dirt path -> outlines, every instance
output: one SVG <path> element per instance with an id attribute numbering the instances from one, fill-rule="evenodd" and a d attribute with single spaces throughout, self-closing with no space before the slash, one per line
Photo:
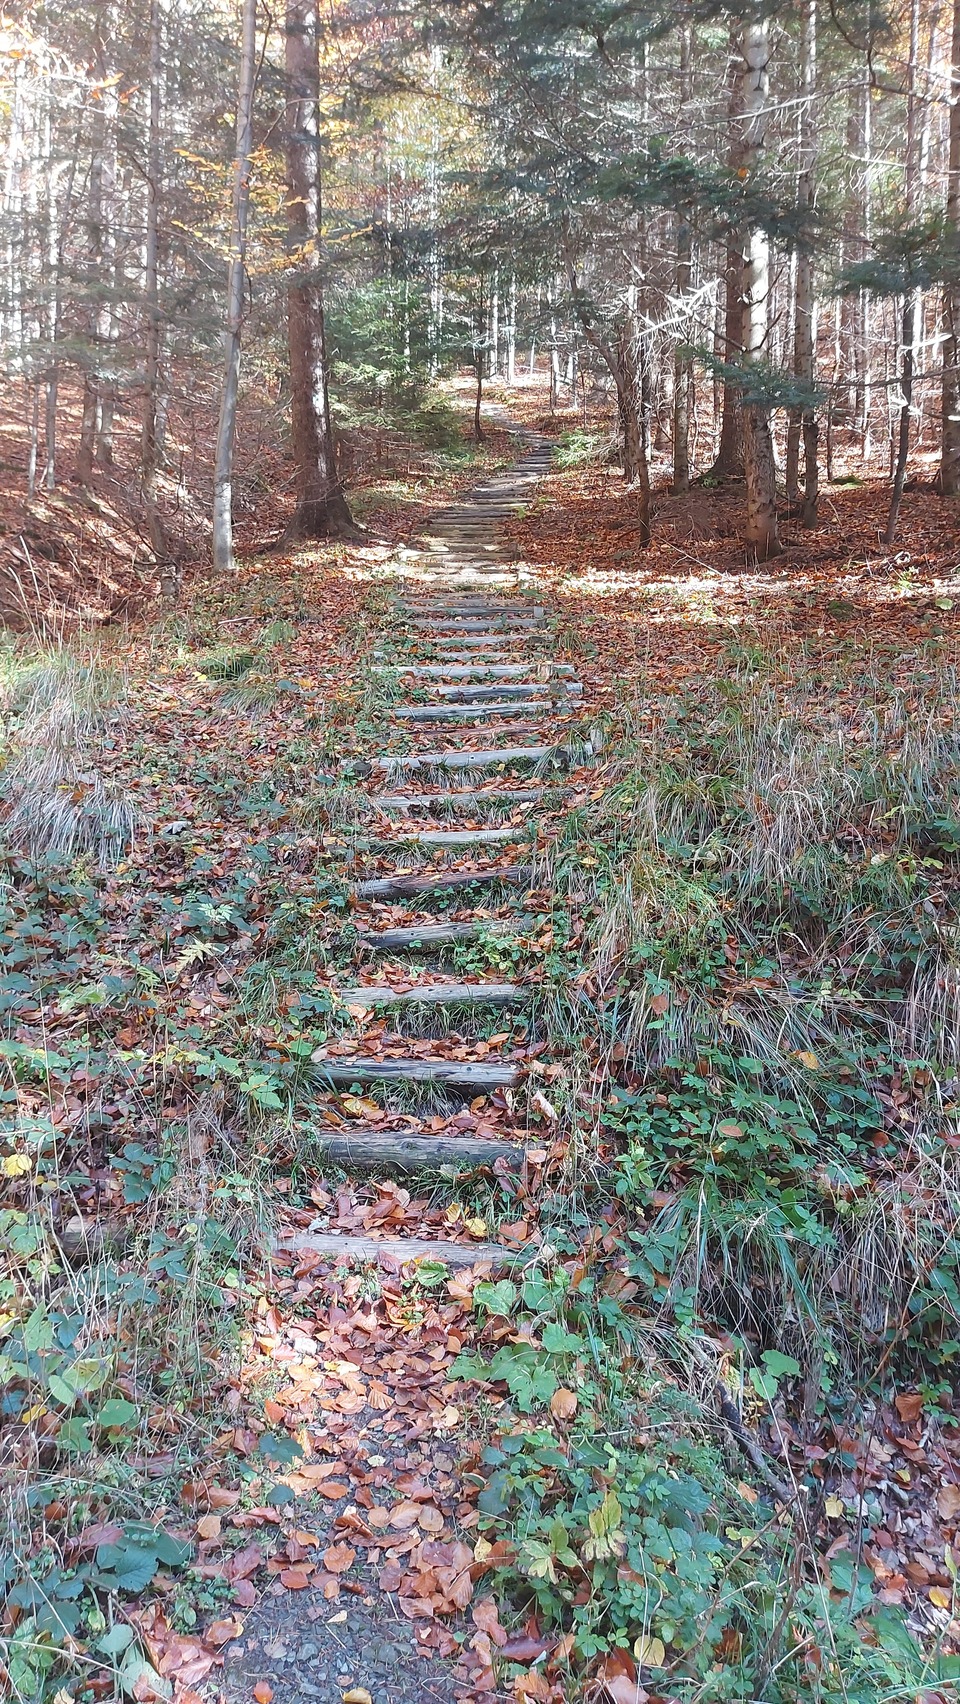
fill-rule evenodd
<path id="1" fill-rule="evenodd" d="M 525 504 L 549 463 L 550 446 L 533 438 L 522 460 L 437 516 L 416 547 L 399 552 L 395 596 L 372 662 L 396 695 L 367 787 L 371 821 L 385 824 L 375 844 L 393 870 L 355 884 L 357 946 L 352 985 L 339 988 L 360 1033 L 332 1040 L 320 1063 L 329 1084 L 363 1099 L 376 1116 L 330 1135 L 326 1154 L 352 1174 L 417 1173 L 420 1180 L 478 1165 L 518 1173 L 528 1144 L 524 1104 L 526 993 L 522 979 L 484 971 L 481 948 L 507 926 L 531 881 L 539 798 L 563 776 L 566 743 L 582 690 L 570 667 L 554 662 L 551 622 L 501 537 L 502 522 Z M 390 1704 L 466 1696 L 452 1661 L 456 1635 L 414 1607 L 426 1578 L 455 1605 L 473 1559 L 464 1528 L 472 1524 L 458 1474 L 457 1418 L 444 1387 L 452 1357 L 442 1326 L 413 1347 L 403 1321 L 390 1330 L 390 1307 L 379 1322 L 377 1400 L 370 1388 L 322 1421 L 310 1441 L 320 1467 L 352 1487 L 346 1510 L 315 1494 L 297 1500 L 298 1535 L 287 1563 L 324 1556 L 302 1590 L 275 1584 L 226 1654 L 222 1697 L 237 1704 L 268 1684 L 277 1704 L 306 1700 Z M 517 1250 L 477 1238 L 475 1226 L 454 1220 L 439 1238 L 346 1234 L 323 1209 L 313 1223 L 288 1230 L 279 1253 L 294 1274 L 338 1274 L 328 1312 L 317 1315 L 313 1342 L 291 1342 L 288 1362 L 335 1354 L 355 1368 L 363 1359 L 340 1300 L 370 1278 L 343 1279 L 345 1270 L 378 1264 L 389 1302 L 416 1260 L 498 1270 L 518 1258 Z M 441 1130 L 382 1131 L 382 1115 L 408 1111 L 412 1105 L 442 1107 Z M 483 1107 L 496 1108 L 496 1134 L 483 1133 Z M 338 1568 L 345 1537 L 355 1561 Z M 458 1128 L 457 1107 L 475 1114 Z M 364 1024 L 370 1009 L 385 1021 Z"/>

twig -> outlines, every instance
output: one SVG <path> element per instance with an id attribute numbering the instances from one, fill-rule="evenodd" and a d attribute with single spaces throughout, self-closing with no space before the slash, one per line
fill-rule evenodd
<path id="1" fill-rule="evenodd" d="M 769 1465 L 758 1441 L 745 1425 L 739 1411 L 722 1384 L 718 1382 L 714 1388 L 721 1414 L 732 1435 L 759 1475 L 782 1503 L 790 1505 L 796 1497 L 796 1488 L 787 1485 L 777 1477 Z"/>

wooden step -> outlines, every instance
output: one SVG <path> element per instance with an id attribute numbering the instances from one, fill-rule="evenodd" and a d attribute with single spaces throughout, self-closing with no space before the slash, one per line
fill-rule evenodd
<path id="1" fill-rule="evenodd" d="M 320 1135 L 320 1143 L 327 1158 L 347 1168 L 368 1170 L 386 1166 L 408 1173 L 421 1170 L 468 1169 L 493 1166 L 498 1162 L 506 1161 L 512 1170 L 521 1170 L 526 1149 L 521 1145 L 493 1139 L 461 1136 L 452 1137 L 420 1132 L 383 1132 L 374 1128 L 352 1126 Z"/>
<path id="2" fill-rule="evenodd" d="M 410 642 L 421 648 L 425 646 L 438 649 L 449 649 L 456 647 L 463 650 L 480 651 L 488 650 L 499 653 L 505 646 L 513 648 L 530 644 L 531 640 L 540 638 L 539 634 L 513 634 L 506 632 L 500 634 L 486 635 L 462 633 L 454 634 L 422 635 Z M 545 634 L 544 639 L 550 636 Z"/>
<path id="3" fill-rule="evenodd" d="M 480 829 L 442 829 L 404 832 L 388 840 L 377 840 L 378 847 L 401 847 L 417 846 L 447 848 L 475 845 L 531 843 L 537 839 L 537 826 L 529 822 L 520 825 Z"/>
<path id="4" fill-rule="evenodd" d="M 442 615 L 483 616 L 487 615 L 508 616 L 518 615 L 541 620 L 546 616 L 545 607 L 529 603 L 510 603 L 480 599 L 442 600 L 432 601 L 407 597 L 396 606 L 398 614 L 416 616 Z"/>
<path id="5" fill-rule="evenodd" d="M 462 1061 L 427 1057 L 391 1058 L 358 1055 L 352 1058 L 336 1057 L 315 1059 L 314 1063 L 325 1080 L 335 1085 L 368 1084 L 397 1081 L 446 1084 L 470 1089 L 476 1092 L 516 1086 L 522 1077 L 521 1068 L 515 1065 L 489 1063 L 485 1061 Z"/>
<path id="6" fill-rule="evenodd" d="M 545 621 L 530 617 L 521 617 L 507 614 L 501 618 L 492 615 L 473 617 L 410 615 L 405 618 L 406 625 L 431 632 L 445 632 L 499 636 L 500 632 L 506 630 L 513 634 L 525 634 L 530 631 L 548 631 Z"/>
<path id="7" fill-rule="evenodd" d="M 493 866 L 462 872 L 437 872 L 424 875 L 400 875 L 363 881 L 356 884 L 353 891 L 357 899 L 405 897 L 437 891 L 454 891 L 471 887 L 499 883 L 514 886 L 528 885 L 532 879 L 532 867 L 517 865 Z"/>
<path id="8" fill-rule="evenodd" d="M 485 923 L 477 922 L 411 925 L 378 931 L 363 931 L 358 936 L 357 945 L 377 950 L 425 948 L 489 938 L 498 934 L 510 936 L 513 932 L 510 926 L 496 919 Z"/>
<path id="9" fill-rule="evenodd" d="M 396 706 L 391 713 L 398 719 L 416 722 L 464 722 L 479 718 L 495 719 L 516 714 L 519 706 L 525 714 L 538 716 L 549 713 L 556 708 L 552 699 L 541 702 L 525 700 L 515 701 L 480 703 L 476 705 L 428 705 Z"/>
<path id="10" fill-rule="evenodd" d="M 465 1244 L 412 1238 L 373 1238 L 306 1231 L 292 1233 L 279 1239 L 275 1245 L 278 1252 L 317 1252 L 335 1261 L 375 1263 L 383 1256 L 398 1264 L 421 1261 L 440 1262 L 459 1268 L 481 1265 L 502 1268 L 535 1260 L 539 1251 L 535 1249 L 511 1250 L 494 1243 Z"/>
<path id="11" fill-rule="evenodd" d="M 529 675 L 531 668 L 543 670 L 545 685 L 555 677 L 571 677 L 576 675 L 572 665 L 536 660 L 531 664 L 517 663 L 450 662 L 427 664 L 419 663 L 397 664 L 397 672 L 427 678 L 454 680 L 467 679 L 478 676 L 491 677 L 497 680 L 518 678 L 524 675 Z"/>
<path id="12" fill-rule="evenodd" d="M 414 770 L 424 768 L 464 769 L 489 767 L 518 762 L 531 762 L 536 763 L 561 755 L 561 748 L 554 745 L 532 745 L 488 750 L 449 749 L 412 755 L 384 756 L 374 759 L 375 766 L 387 771 Z"/>
<path id="13" fill-rule="evenodd" d="M 438 791 L 415 794 L 371 795 L 371 803 L 383 810 L 401 810 L 405 811 L 427 809 L 447 805 L 453 805 L 466 807 L 500 802 L 515 803 L 534 802 L 543 796 L 544 788 L 537 786 L 529 788 L 476 790 L 471 789 Z"/>
<path id="14" fill-rule="evenodd" d="M 574 683 L 541 681 L 513 681 L 507 680 L 486 684 L 465 682 L 450 684 L 431 684 L 429 690 L 445 700 L 460 703 L 482 703 L 488 701 L 496 702 L 498 698 L 509 698 L 517 701 L 540 698 L 553 687 L 553 691 L 561 696 L 547 700 L 551 705 L 582 694 L 582 688 L 579 682 Z"/>
<path id="15" fill-rule="evenodd" d="M 337 997 L 344 1005 L 369 1007 L 413 1005 L 440 1007 L 450 1005 L 462 1006 L 511 1005 L 523 1003 L 528 997 L 527 993 L 520 985 L 512 983 L 426 983 L 399 991 L 388 985 L 371 985 L 337 989 Z"/>

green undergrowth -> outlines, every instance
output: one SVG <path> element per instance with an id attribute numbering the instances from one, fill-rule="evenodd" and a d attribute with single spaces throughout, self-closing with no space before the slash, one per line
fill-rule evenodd
<path id="1" fill-rule="evenodd" d="M 549 1026 L 568 1067 L 549 1093 L 575 1136 L 580 1170 L 555 1206 L 549 1241 L 570 1254 L 568 1289 L 549 1298 L 508 1285 L 478 1286 L 477 1303 L 491 1312 L 487 1351 L 468 1368 L 508 1393 L 503 1436 L 485 1455 L 481 1505 L 490 1539 L 509 1538 L 498 1577 L 521 1617 L 531 1604 L 567 1640 L 575 1672 L 599 1654 L 633 1663 L 647 1686 L 681 1699 L 904 1701 L 955 1683 L 958 1660 L 917 1644 L 899 1609 L 880 1603 L 858 1550 L 886 1517 L 881 1500 L 867 1496 L 840 1544 L 821 1514 L 826 1471 L 783 1457 L 784 1434 L 810 1439 L 863 1435 L 878 1407 L 904 1387 L 918 1393 L 932 1427 L 953 1427 L 960 1346 L 960 817 L 960 753 L 953 676 L 919 662 L 915 687 L 898 694 L 858 659 L 836 680 L 759 655 L 688 695 L 634 700 L 624 707 L 606 791 L 564 818 L 537 878 L 555 894 L 541 967 L 554 996 Z M 765 1478 L 741 1449 L 744 1435 L 775 1459 Z M 607 1227 L 606 1261 L 575 1256 L 596 1242 L 598 1214 Z M 946 1544 L 946 1570 L 955 1580 L 958 1557 Z M 596 1072 L 610 1085 L 598 1102 Z"/>

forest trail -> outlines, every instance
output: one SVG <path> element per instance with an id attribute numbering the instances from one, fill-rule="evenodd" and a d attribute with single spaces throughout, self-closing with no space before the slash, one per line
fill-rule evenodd
<path id="1" fill-rule="evenodd" d="M 501 536 L 501 522 L 524 507 L 550 462 L 550 444 L 522 432 L 530 447 L 522 459 L 434 517 L 426 535 L 398 554 L 396 591 L 372 661 L 398 695 L 385 714 L 383 750 L 367 782 L 368 820 L 385 824 L 372 844 L 396 850 L 393 874 L 355 883 L 356 981 L 338 990 L 361 1032 L 370 1009 L 385 1015 L 372 1045 L 346 1035 L 331 1043 L 322 1065 L 326 1083 L 363 1100 L 369 1116 L 330 1135 L 325 1153 L 350 1174 L 444 1176 L 484 1167 L 514 1178 L 546 1155 L 529 1147 L 523 1106 L 526 1065 L 511 1058 L 518 1035 L 526 1040 L 524 982 L 485 972 L 476 951 L 508 925 L 502 911 L 536 880 L 537 805 L 566 764 L 567 736 L 583 690 L 570 665 L 554 662 L 550 618 Z M 453 1216 L 449 1240 L 346 1234 L 318 1220 L 281 1234 L 275 1255 L 310 1287 L 324 1267 L 332 1274 L 376 1262 L 394 1328 L 379 1332 L 373 1380 L 311 1430 L 316 1471 L 349 1480 L 356 1502 L 338 1510 L 329 1502 L 298 1504 L 299 1536 L 332 1570 L 296 1592 L 276 1583 L 225 1657 L 221 1698 L 241 1704 L 268 1685 L 275 1704 L 356 1699 L 359 1704 L 411 1704 L 473 1696 L 450 1660 L 457 1648 L 448 1627 L 410 1611 L 425 1578 L 462 1609 L 470 1602 L 472 1548 L 462 1540 L 477 1518 L 459 1478 L 461 1424 L 449 1375 L 457 1343 L 427 1321 L 412 1335 L 398 1298 L 417 1261 L 427 1270 L 478 1267 L 485 1276 L 536 1255 L 537 1248 L 478 1241 L 479 1222 Z M 361 1350 L 368 1345 L 339 1301 L 365 1281 L 357 1274 L 336 1289 L 298 1350 L 341 1356 L 347 1372 L 372 1371 Z M 442 1134 L 382 1132 L 380 1121 L 426 1103 L 444 1110 Z M 457 1130 L 457 1106 L 476 1114 L 492 1102 L 499 1113 L 497 1138 Z M 389 1486 L 404 1496 L 391 1511 Z"/>

